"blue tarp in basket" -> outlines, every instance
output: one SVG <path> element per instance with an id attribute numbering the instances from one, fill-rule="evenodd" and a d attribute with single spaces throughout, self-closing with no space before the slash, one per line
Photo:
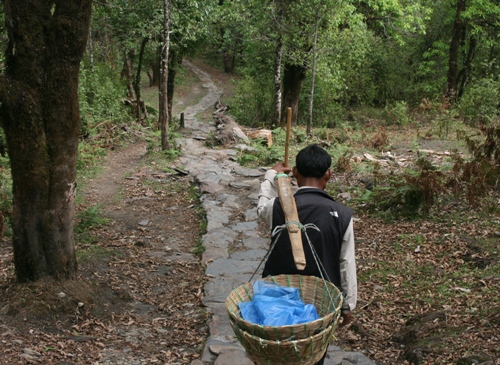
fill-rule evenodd
<path id="1" fill-rule="evenodd" d="M 284 287 L 274 283 L 257 280 L 253 285 L 254 295 L 251 301 L 239 303 L 241 314 L 244 320 L 260 325 L 269 326 L 280 326 L 293 325 L 313 321 L 319 318 L 314 304 L 306 304 L 301 300 L 299 289 L 291 287 Z"/>

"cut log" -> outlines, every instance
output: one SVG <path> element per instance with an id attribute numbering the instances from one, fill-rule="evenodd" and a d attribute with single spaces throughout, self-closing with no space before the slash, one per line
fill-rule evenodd
<path id="1" fill-rule="evenodd" d="M 262 129 L 258 130 L 250 130 L 246 131 L 246 135 L 250 138 L 257 139 L 263 139 L 267 141 L 267 146 L 270 147 L 272 146 L 272 131 L 270 130 L 265 129 Z"/>

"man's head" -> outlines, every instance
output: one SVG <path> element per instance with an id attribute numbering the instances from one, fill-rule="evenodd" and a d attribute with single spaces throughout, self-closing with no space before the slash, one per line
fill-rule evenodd
<path id="1" fill-rule="evenodd" d="M 322 148 L 315 144 L 313 144 L 306 147 L 299 152 L 296 157 L 296 165 L 294 168 L 293 174 L 297 179 L 299 186 L 315 186 L 324 189 L 331 175 L 330 167 L 332 162 L 331 156 Z"/>

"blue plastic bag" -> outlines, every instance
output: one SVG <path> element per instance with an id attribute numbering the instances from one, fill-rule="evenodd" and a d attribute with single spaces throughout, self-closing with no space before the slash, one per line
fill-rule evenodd
<path id="1" fill-rule="evenodd" d="M 253 284 L 254 292 L 254 296 L 252 301 L 239 303 L 239 305 L 243 319 L 252 323 L 267 326 L 279 326 L 299 324 L 315 320 L 319 318 L 315 306 L 311 304 L 305 304 L 300 297 L 300 291 L 296 288 L 284 287 L 277 284 L 258 280 Z"/>

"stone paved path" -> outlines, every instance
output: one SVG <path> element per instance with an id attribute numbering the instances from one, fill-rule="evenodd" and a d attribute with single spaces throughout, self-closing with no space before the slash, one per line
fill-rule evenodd
<path id="1" fill-rule="evenodd" d="M 265 171 L 261 169 L 251 169 L 240 167 L 236 161 L 238 149 L 212 149 L 204 146 L 203 137 L 207 138 L 214 129 L 213 124 L 200 122 L 194 117 L 199 113 L 213 106 L 222 93 L 211 80 L 210 76 L 187 61 L 185 65 L 199 76 L 208 93 L 196 105 L 188 107 L 184 112 L 185 128 L 184 138 L 177 140 L 183 151 L 181 162 L 199 186 L 202 192 L 201 201 L 207 217 L 207 231 L 201 240 L 206 249 L 202 258 L 207 267 L 206 274 L 210 279 L 205 286 L 204 304 L 211 315 L 208 324 L 210 331 L 201 359 L 193 361 L 191 365 L 252 365 L 230 327 L 224 302 L 232 290 L 249 281 L 265 254 L 269 240 L 261 234 L 262 230 L 257 219 L 256 206 L 260 181 Z M 325 365 L 353 365 L 377 365 L 360 352 L 345 352 L 335 346 L 330 346 Z"/>

